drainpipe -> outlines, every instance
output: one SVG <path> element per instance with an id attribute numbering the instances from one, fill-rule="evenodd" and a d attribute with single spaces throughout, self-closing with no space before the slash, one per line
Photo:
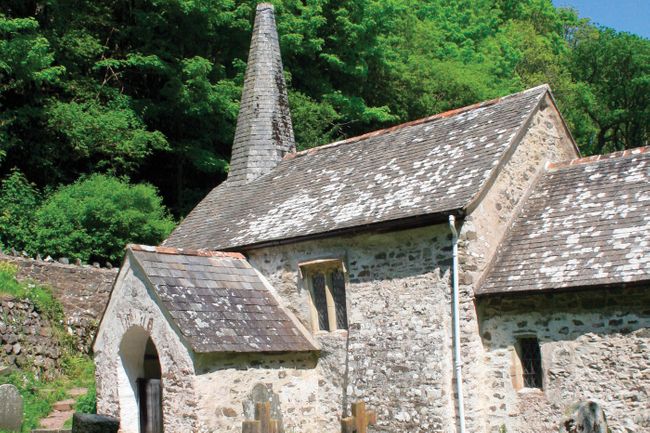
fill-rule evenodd
<path id="1" fill-rule="evenodd" d="M 452 275 L 453 297 L 453 334 L 454 356 L 454 363 L 456 379 L 456 384 L 459 424 L 460 428 L 459 433 L 465 433 L 465 423 L 462 380 L 462 364 L 460 346 L 460 324 L 459 317 L 460 313 L 459 300 L 458 277 L 458 234 L 455 224 L 455 217 L 449 214 L 449 224 L 452 234 Z"/>

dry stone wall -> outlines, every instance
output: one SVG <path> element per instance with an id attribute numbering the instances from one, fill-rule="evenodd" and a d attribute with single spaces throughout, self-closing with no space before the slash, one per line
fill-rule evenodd
<path id="1" fill-rule="evenodd" d="M 489 424 L 492 432 L 497 433 L 504 427 L 511 433 L 549 433 L 557 431 L 567 409 L 576 401 L 595 400 L 604 408 L 612 433 L 650 432 L 650 291 L 648 287 L 637 288 L 592 290 L 582 292 L 500 297 L 494 296 L 479 300 L 481 335 L 486 351 L 489 385 L 484 391 L 491 398 Z M 543 390 L 523 388 L 516 390 L 512 375 L 516 374 L 513 364 L 516 360 L 515 344 L 519 336 L 536 336 L 540 342 L 543 374 Z"/>
<path id="2" fill-rule="evenodd" d="M 62 303 L 66 319 L 67 332 L 77 337 L 79 350 L 88 353 L 100 319 L 106 305 L 111 288 L 117 274 L 117 269 L 96 268 L 91 266 L 82 266 L 58 263 L 0 254 L 0 261 L 10 262 L 17 266 L 18 270 L 17 278 L 22 281 L 32 281 L 51 288 L 55 297 Z"/>
<path id="3" fill-rule="evenodd" d="M 42 317 L 31 301 L 4 297 L 0 299 L 0 364 L 31 371 L 40 377 L 47 379 L 57 376 L 61 369 L 61 357 L 62 351 L 57 338 L 53 338 L 54 331 L 48 320 Z"/>

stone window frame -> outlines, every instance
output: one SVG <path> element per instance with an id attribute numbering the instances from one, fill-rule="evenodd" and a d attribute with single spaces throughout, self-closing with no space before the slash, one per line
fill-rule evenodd
<path id="1" fill-rule="evenodd" d="M 511 376 L 514 388 L 518 391 L 527 390 L 534 390 L 543 391 L 545 387 L 543 360 L 540 341 L 537 335 L 531 334 L 525 334 L 521 335 L 517 335 L 513 350 L 513 356 L 511 368 Z M 537 345 L 538 358 L 535 363 L 538 364 L 535 373 L 538 376 L 537 383 L 530 387 L 526 382 L 522 343 L 523 340 L 532 341 Z"/>
<path id="2" fill-rule="evenodd" d="M 347 315 L 347 289 L 349 285 L 349 281 L 348 274 L 344 259 L 340 258 L 323 258 L 299 263 L 300 272 L 303 283 L 309 294 L 309 301 L 310 319 L 313 332 L 331 332 L 339 330 L 347 330 L 349 326 Z M 313 283 L 313 277 L 320 273 L 324 274 L 325 281 L 325 291 L 327 320 L 329 329 L 321 329 L 319 322 L 319 312 L 316 305 L 314 288 Z M 343 287 L 344 302 L 343 307 L 345 310 L 345 327 L 339 327 L 337 323 L 337 307 L 333 291 L 333 281 L 332 276 L 335 271 L 340 271 L 343 275 L 344 280 Z"/>

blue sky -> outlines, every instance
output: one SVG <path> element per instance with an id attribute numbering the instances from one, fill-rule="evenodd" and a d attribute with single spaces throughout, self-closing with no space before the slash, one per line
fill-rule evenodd
<path id="1" fill-rule="evenodd" d="M 580 17 L 591 18 L 592 22 L 613 28 L 619 31 L 626 31 L 650 38 L 650 0 L 553 0 L 553 4 L 557 6 L 570 6 L 578 10 Z"/>

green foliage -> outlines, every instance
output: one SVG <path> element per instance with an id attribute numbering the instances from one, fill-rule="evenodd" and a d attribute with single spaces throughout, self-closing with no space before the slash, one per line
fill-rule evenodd
<path id="1" fill-rule="evenodd" d="M 82 413 L 93 414 L 97 413 L 96 400 L 96 388 L 94 384 L 88 389 L 87 394 L 79 398 L 75 406 L 75 411 Z"/>
<path id="2" fill-rule="evenodd" d="M 92 413 L 95 392 L 94 375 L 94 365 L 91 357 L 78 355 L 74 356 L 68 355 L 66 362 L 74 365 L 74 368 L 66 368 L 64 374 L 54 380 L 46 381 L 39 379 L 31 373 L 22 371 L 16 371 L 7 376 L 0 377 L 0 384 L 12 384 L 17 387 L 23 399 L 24 409 L 24 418 L 22 432 L 27 433 L 34 429 L 39 427 L 39 421 L 49 415 L 55 402 L 69 398 L 66 393 L 71 389 L 78 387 L 88 387 L 88 394 L 79 398 L 75 407 L 79 412 Z"/>
<path id="3" fill-rule="evenodd" d="M 207 191 L 226 177 L 256 0 L 167 0 L 127 2 L 5 0 L 0 9 L 0 173 L 7 175 L 16 166 L 39 186 L 66 184 L 93 173 L 121 175 L 156 185 L 175 215 L 184 215 Z M 648 55 L 650 40 L 593 26 L 570 10 L 555 8 L 550 0 L 309 0 L 274 0 L 297 144 L 302 149 L 549 82 L 568 124 L 585 154 L 648 144 Z"/>
<path id="4" fill-rule="evenodd" d="M 9 296 L 20 299 L 28 299 L 34 303 L 36 309 L 44 318 L 55 323 L 60 323 L 64 318 L 64 314 L 62 306 L 54 296 L 49 288 L 29 283 L 19 283 L 16 279 L 17 268 L 12 264 L 5 262 L 0 262 L 0 293 Z"/>
<path id="5" fill-rule="evenodd" d="M 64 256 L 85 261 L 104 259 L 116 262 L 122 258 L 124 245 L 131 242 L 156 245 L 174 228 L 174 221 L 167 215 L 155 188 L 145 184 L 131 185 L 122 180 L 102 175 L 93 175 L 68 186 L 64 186 L 51 195 L 36 212 L 36 228 L 35 249 L 51 255 Z"/>
<path id="6" fill-rule="evenodd" d="M 580 111 L 586 114 L 592 123 L 591 134 L 586 137 L 580 137 L 587 152 L 599 153 L 625 149 L 648 144 L 648 138 L 650 134 L 650 41 L 628 33 L 618 33 L 610 29 L 599 29 L 585 28 L 576 36 L 574 49 L 571 54 L 571 69 L 579 90 L 575 102 Z"/>
<path id="7" fill-rule="evenodd" d="M 83 103 L 71 102 L 54 102 L 48 108 L 48 126 L 69 143 L 71 153 L 81 160 L 88 160 L 92 165 L 93 171 L 103 171 L 115 174 L 123 174 L 132 173 L 152 151 L 169 150 L 168 144 L 163 134 L 158 131 L 152 132 L 147 131 L 141 121 L 128 106 L 126 98 L 119 98 L 106 106 L 93 101 Z"/>
<path id="8" fill-rule="evenodd" d="M 0 246 L 12 247 L 19 251 L 27 249 L 34 236 L 34 215 L 35 211 L 40 204 L 41 198 L 40 194 L 35 186 L 29 183 L 23 174 L 19 171 L 14 169 L 9 174 L 2 182 L 0 188 Z"/>
<path id="9" fill-rule="evenodd" d="M 77 387 L 87 387 L 89 391 L 86 396 L 80 398 L 79 406 L 90 412 L 95 397 L 94 370 L 94 363 L 89 356 L 76 353 L 70 341 L 71 337 L 64 331 L 62 323 L 64 318 L 62 306 L 53 296 L 48 288 L 28 283 L 18 282 L 15 277 L 17 269 L 14 265 L 6 262 L 0 262 L 0 294 L 19 299 L 28 299 L 34 303 L 37 310 L 43 319 L 47 320 L 54 331 L 53 336 L 59 343 L 63 351 L 63 374 L 54 380 L 42 380 L 30 372 L 18 370 L 13 372 L 9 375 L 0 377 L 0 384 L 10 383 L 17 387 L 24 401 L 24 415 L 23 432 L 28 432 L 39 426 L 39 421 L 51 412 L 52 404 L 67 397 L 67 392 L 71 389 Z"/>

